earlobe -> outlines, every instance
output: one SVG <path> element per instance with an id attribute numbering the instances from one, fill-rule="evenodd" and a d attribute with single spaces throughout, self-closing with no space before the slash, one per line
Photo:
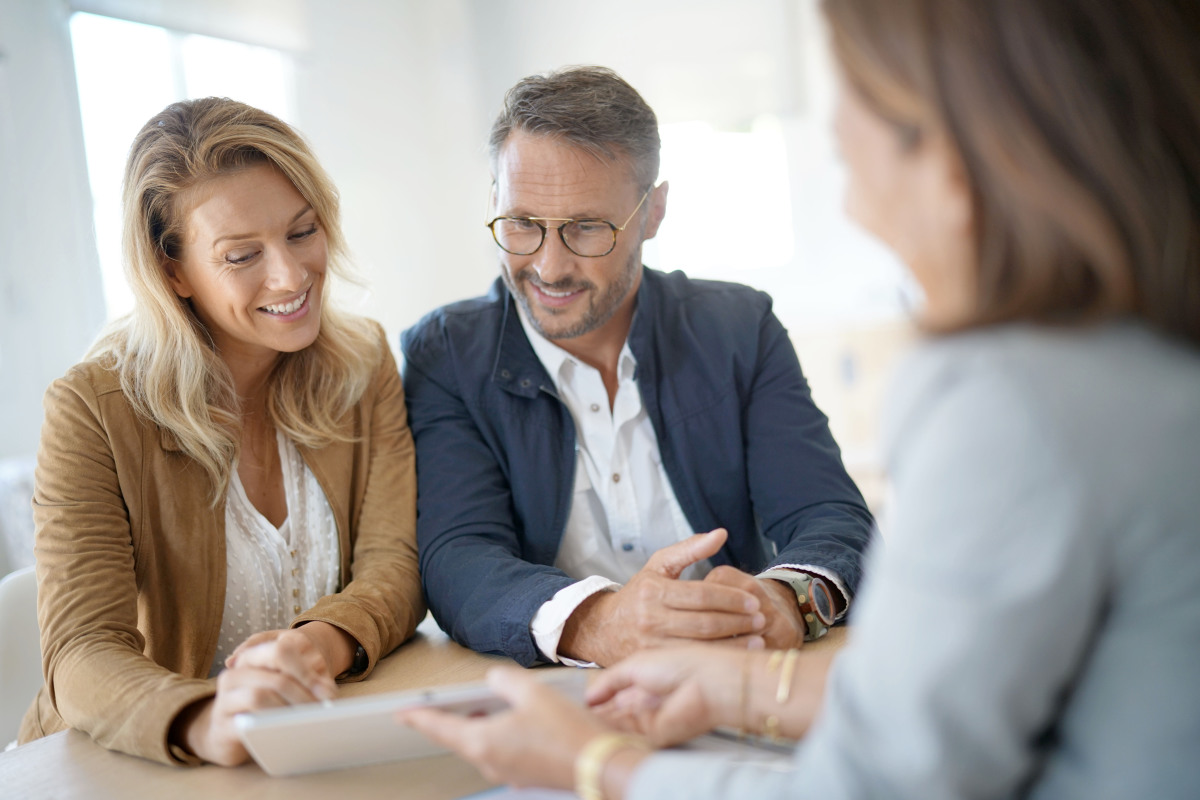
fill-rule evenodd
<path id="1" fill-rule="evenodd" d="M 643 240 L 654 238 L 665 216 L 667 198 L 669 190 L 669 185 L 668 181 L 664 181 L 651 191 L 648 201 L 650 207 Z"/>

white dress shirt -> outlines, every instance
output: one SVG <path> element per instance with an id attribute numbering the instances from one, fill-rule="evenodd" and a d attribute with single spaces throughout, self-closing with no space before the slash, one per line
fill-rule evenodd
<path id="1" fill-rule="evenodd" d="M 520 321 L 537 356 L 553 380 L 560 398 L 572 415 L 576 431 L 576 467 L 572 505 L 554 565 L 579 581 L 561 590 L 537 611 L 530 628 L 541 653 L 550 660 L 580 666 L 587 664 L 558 656 L 557 647 L 567 619 L 586 598 L 599 591 L 616 589 L 639 571 L 654 552 L 695 534 L 680 507 L 662 465 L 656 436 L 635 382 L 636 360 L 626 342 L 618 359 L 618 387 L 611 409 L 601 373 L 540 335 L 520 312 Z M 705 560 L 686 568 L 681 578 L 701 579 L 712 566 Z"/>
<path id="2" fill-rule="evenodd" d="M 251 504 L 234 466 L 225 508 L 227 577 L 224 610 L 216 654 L 210 669 L 210 678 L 223 670 L 226 657 L 250 635 L 263 631 L 288 628 L 295 617 L 325 596 L 338 592 L 340 550 L 336 524 L 329 502 L 317 479 L 305 463 L 294 443 L 277 431 L 277 441 L 283 473 L 288 516 L 278 529 Z"/>

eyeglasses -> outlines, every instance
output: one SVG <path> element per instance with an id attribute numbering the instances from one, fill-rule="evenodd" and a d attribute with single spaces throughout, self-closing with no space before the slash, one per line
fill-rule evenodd
<path id="1" fill-rule="evenodd" d="M 594 258 L 606 256 L 615 248 L 617 233 L 624 230 L 643 205 L 651 190 L 649 188 L 624 223 L 620 225 L 601 219 L 576 219 L 502 216 L 492 219 L 487 225 L 499 247 L 510 254 L 522 256 L 535 254 L 543 245 L 548 231 L 552 228 L 557 231 L 564 245 L 574 254 L 583 257 Z M 558 222 L 556 226 L 542 223 Z"/>

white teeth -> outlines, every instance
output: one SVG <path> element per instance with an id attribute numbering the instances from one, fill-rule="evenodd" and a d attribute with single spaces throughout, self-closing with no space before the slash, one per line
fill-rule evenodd
<path id="1" fill-rule="evenodd" d="M 569 296 L 574 293 L 573 291 L 555 292 L 545 288 L 539 287 L 539 291 L 548 296 L 557 298 L 561 298 Z"/>
<path id="2" fill-rule="evenodd" d="M 279 315 L 285 315 L 293 313 L 303 305 L 307 297 L 307 290 L 301 296 L 289 303 L 280 305 L 269 305 L 261 307 L 269 313 Z"/>

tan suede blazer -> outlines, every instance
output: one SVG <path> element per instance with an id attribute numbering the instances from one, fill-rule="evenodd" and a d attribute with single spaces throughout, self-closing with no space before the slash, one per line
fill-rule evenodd
<path id="1" fill-rule="evenodd" d="M 192 763 L 196 760 L 167 743 L 171 723 L 186 706 L 215 692 L 214 681 L 206 679 L 216 650 L 226 590 L 225 503 L 212 504 L 210 478 L 177 447 L 174 437 L 133 413 L 115 374 L 94 361 L 77 365 L 47 390 L 33 504 L 44 686 L 21 725 L 21 743 L 71 726 L 91 735 L 101 746 L 169 763 Z M 342 592 L 324 598 L 292 623 L 322 620 L 344 629 L 364 647 L 371 665 L 358 678 L 367 676 L 377 661 L 409 637 L 424 614 L 415 538 L 416 485 L 413 448 L 398 370 L 380 327 L 381 357 L 376 374 L 358 405 L 345 416 L 343 430 L 357 439 L 316 450 L 298 448 L 325 492 L 337 521 Z"/>

